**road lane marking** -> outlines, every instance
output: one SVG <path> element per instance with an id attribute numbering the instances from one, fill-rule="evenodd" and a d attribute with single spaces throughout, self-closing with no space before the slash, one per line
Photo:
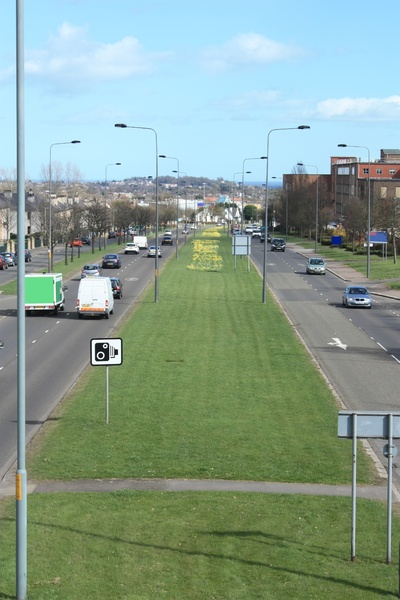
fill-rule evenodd
<path id="1" fill-rule="evenodd" d="M 336 346 L 342 349 L 346 350 L 348 346 L 345 344 L 343 344 L 339 338 L 332 338 L 333 342 L 328 342 L 328 345 L 331 345 Z"/>

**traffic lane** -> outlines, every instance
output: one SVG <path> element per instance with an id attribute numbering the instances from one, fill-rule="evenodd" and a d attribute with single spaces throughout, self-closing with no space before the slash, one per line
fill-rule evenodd
<path id="1" fill-rule="evenodd" d="M 350 308 L 345 308 L 342 303 L 343 292 L 348 282 L 344 282 L 334 274 L 328 272 L 325 276 L 307 274 L 301 270 L 302 262 L 296 253 L 289 251 L 285 259 L 280 257 L 270 264 L 271 275 L 275 272 L 285 272 L 287 267 L 301 278 L 302 284 L 299 289 L 307 285 L 333 306 L 346 311 L 345 316 L 357 327 L 364 330 L 366 334 L 391 356 L 397 361 L 400 360 L 400 348 L 399 344 L 400 336 L 400 307 L 399 302 L 374 295 L 372 309 Z"/>
<path id="2" fill-rule="evenodd" d="M 363 408 L 363 401 L 358 405 L 358 397 L 368 399 L 369 410 L 399 410 L 400 404 L 394 388 L 389 383 L 394 378 L 398 382 L 400 374 L 395 356 L 399 353 L 397 347 L 399 320 L 390 315 L 390 325 L 386 328 L 382 326 L 390 313 L 381 302 L 372 309 L 347 309 L 342 304 L 342 282 L 334 275 L 319 276 L 299 274 L 296 269 L 288 267 L 287 262 L 281 259 L 270 265 L 269 284 L 308 346 L 328 377 L 338 377 L 334 385 L 345 404 L 350 408 Z M 380 388 L 386 392 L 377 400 L 377 392 L 371 397 L 370 390 L 376 390 L 376 375 L 371 376 L 379 363 Z M 339 340 L 347 349 L 340 348 L 334 340 Z M 357 370 L 357 377 L 350 375 Z M 343 363 L 338 374 L 339 363 Z"/>
<path id="3" fill-rule="evenodd" d="M 66 310 L 56 316 L 43 314 L 33 315 L 26 319 L 26 430 L 27 442 L 31 439 L 54 408 L 69 390 L 89 363 L 90 357 L 90 339 L 98 337 L 112 337 L 114 328 L 131 307 L 135 300 L 152 280 L 154 275 L 154 262 L 143 254 L 135 260 L 130 256 L 123 263 L 123 276 L 127 286 L 127 298 L 115 301 L 114 314 L 108 319 L 91 319 L 79 320 L 75 309 L 78 289 L 80 279 L 76 277 L 68 282 L 68 289 L 66 293 Z M 2 392 L 0 402 L 0 479 L 4 476 L 16 457 L 17 415 L 17 360 L 15 354 L 1 373 L 2 383 Z M 9 321 L 14 323 L 14 336 L 16 337 L 16 318 L 8 316 Z M 107 274 L 111 271 L 121 274 L 121 270 L 107 270 Z"/>
<path id="4" fill-rule="evenodd" d="M 278 292 L 277 297 L 308 348 L 337 392 L 343 403 L 348 409 L 361 410 L 400 410 L 400 403 L 397 388 L 400 383 L 400 367 L 364 330 L 353 323 L 346 316 L 346 311 L 332 305 L 313 290 L 295 289 L 288 290 L 289 279 L 286 274 L 282 277 L 278 274 L 273 274 L 271 283 L 275 292 L 275 285 Z M 292 275 L 292 286 L 296 286 L 296 275 Z M 282 286 L 281 278 L 285 281 Z"/>

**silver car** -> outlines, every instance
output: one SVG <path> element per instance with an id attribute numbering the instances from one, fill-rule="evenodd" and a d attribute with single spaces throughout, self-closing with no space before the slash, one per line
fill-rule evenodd
<path id="1" fill-rule="evenodd" d="M 366 288 L 362 286 L 353 286 L 347 286 L 343 294 L 342 300 L 342 304 L 347 307 L 358 307 L 371 308 L 372 304 L 372 299 Z"/>
<path id="2" fill-rule="evenodd" d="M 310 274 L 318 274 L 325 275 L 326 273 L 326 265 L 323 259 L 321 258 L 316 257 L 312 257 L 308 259 L 306 267 L 306 272 Z"/>
<path id="3" fill-rule="evenodd" d="M 81 272 L 81 279 L 88 277 L 95 277 L 102 276 L 103 272 L 101 266 L 98 264 L 87 264 L 89 265 L 84 265 L 84 266 Z"/>

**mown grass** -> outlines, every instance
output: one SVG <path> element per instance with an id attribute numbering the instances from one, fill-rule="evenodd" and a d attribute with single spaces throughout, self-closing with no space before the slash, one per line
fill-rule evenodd
<path id="1" fill-rule="evenodd" d="M 34 495 L 29 498 L 29 551 L 28 600 L 48 600 L 129 599 L 152 600 L 165 597 L 177 600 L 246 600 L 250 599 L 271 600 L 320 600 L 325 597 L 331 600 L 371 600 L 396 597 L 398 567 L 385 565 L 385 510 L 382 504 L 369 501 L 358 501 L 359 527 L 357 537 L 357 561 L 350 562 L 350 500 L 345 498 L 272 495 L 240 493 L 193 493 L 118 492 L 108 494 L 62 494 Z M 2 533 L 0 598 L 12 598 L 13 569 L 9 554 L 15 552 L 13 508 L 10 502 L 1 522 Z M 400 533 L 395 523 L 396 540 Z"/>
<path id="2" fill-rule="evenodd" d="M 338 404 L 278 307 L 270 297 L 267 307 L 261 303 L 262 281 L 254 269 L 247 274 L 247 260 L 238 260 L 237 271 L 233 270 L 230 241 L 222 237 L 220 246 L 224 264 L 223 271 L 218 273 L 190 270 L 190 245 L 181 249 L 180 260 L 172 259 L 161 279 L 158 304 L 153 303 L 153 290 L 149 290 L 132 318 L 126 321 L 117 334 L 123 338 L 124 358 L 122 366 L 110 368 L 110 423 L 105 425 L 105 367 L 90 367 L 69 400 L 56 411 L 57 427 L 55 434 L 37 437 L 41 449 L 35 452 L 30 463 L 31 478 L 59 479 L 106 477 L 174 477 L 264 480 L 294 482 L 348 483 L 351 479 L 350 444 L 336 437 Z M 371 474 L 365 461 L 360 466 L 360 481 L 371 481 Z"/>
<path id="3" fill-rule="evenodd" d="M 110 423 L 105 425 L 105 368 L 89 367 L 81 381 L 53 415 L 29 450 L 27 466 L 28 478 L 47 479 L 130 477 L 189 477 L 337 483 L 351 483 L 351 448 L 349 442 L 337 439 L 337 404 L 326 384 L 271 297 L 261 304 L 261 279 L 253 269 L 247 274 L 247 261 L 239 259 L 234 273 L 229 240 L 221 240 L 223 271 L 216 273 L 189 271 L 190 244 L 181 247 L 178 261 L 173 257 L 160 274 L 159 303 L 155 305 L 151 288 L 116 334 L 124 339 L 124 364 L 110 369 Z M 370 599 L 397 596 L 397 550 L 391 566 L 386 565 L 386 509 L 383 503 L 357 500 L 357 561 L 350 562 L 351 498 L 266 494 L 203 492 L 127 492 L 34 495 L 28 497 L 28 591 L 30 600 L 58 599 L 153 600 L 157 598 L 213 600 L 271 600 Z M 0 502 L 2 578 L 0 584 L 0 598 L 12 597 L 15 585 L 15 501 Z M 358 474 L 360 483 L 374 480 L 370 464 L 360 451 Z M 399 540 L 399 520 L 393 515 L 393 540 Z"/>

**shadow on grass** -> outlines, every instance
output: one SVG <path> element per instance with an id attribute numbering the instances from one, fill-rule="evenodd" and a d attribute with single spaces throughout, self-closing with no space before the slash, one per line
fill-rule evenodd
<path id="1" fill-rule="evenodd" d="M 164 551 L 187 556 L 196 557 L 196 556 L 225 561 L 236 562 L 250 566 L 263 567 L 271 571 L 294 574 L 300 577 L 305 577 L 324 582 L 338 584 L 357 589 L 361 591 L 374 593 L 382 597 L 393 597 L 393 591 L 383 589 L 372 586 L 364 585 L 347 580 L 343 578 L 329 576 L 273 565 L 269 562 L 265 562 L 256 560 L 242 559 L 236 556 L 211 552 L 205 552 L 198 550 L 187 550 L 165 545 L 152 544 L 124 539 L 120 537 L 113 537 L 97 533 L 87 532 L 70 527 L 61 526 L 50 523 L 31 521 L 29 525 L 36 525 L 40 527 L 53 528 L 67 532 L 74 533 L 80 536 L 86 535 L 87 538 L 94 538 L 126 544 L 140 548 L 153 549 L 159 551 Z M 202 532 L 202 533 L 212 536 L 227 536 L 238 537 L 261 536 L 268 540 L 273 540 L 281 545 L 288 542 L 287 538 L 257 531 Z M 4 522 L 15 523 L 14 519 L 6 518 L 0 520 Z M 13 596 L 4 595 L 2 596 L 0 591 L 0 598 L 13 598 Z"/>

